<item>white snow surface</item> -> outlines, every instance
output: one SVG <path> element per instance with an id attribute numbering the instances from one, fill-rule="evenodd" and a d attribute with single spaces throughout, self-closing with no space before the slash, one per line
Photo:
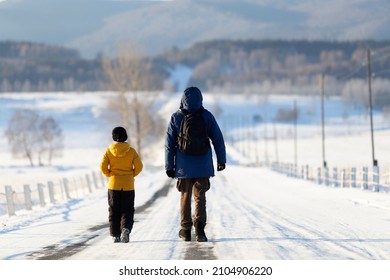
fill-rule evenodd
<path id="1" fill-rule="evenodd" d="M 208 223 L 206 229 L 209 243 L 185 242 L 178 238 L 180 193 L 175 189 L 175 180 L 166 177 L 164 169 L 164 138 L 150 148 L 143 159 L 145 166 L 144 170 L 136 179 L 136 206 L 135 221 L 130 243 L 113 244 L 108 229 L 107 190 L 103 187 L 84 197 L 42 207 L 35 207 L 32 211 L 20 210 L 14 216 L 0 215 L 0 260 L 64 259 L 77 260 L 191 260 L 195 259 L 224 260 L 390 260 L 390 198 L 388 193 L 365 191 L 358 189 L 326 187 L 315 183 L 289 177 L 272 171 L 266 167 L 247 165 L 253 162 L 253 154 L 245 155 L 226 138 L 228 158 L 227 168 L 211 179 L 211 188 L 207 194 Z M 64 129 L 66 149 L 62 158 L 56 159 L 52 167 L 29 167 L 27 160 L 15 159 L 9 153 L 6 138 L 0 138 L 0 194 L 4 185 L 21 186 L 30 181 L 98 170 L 100 160 L 105 148 L 110 142 L 111 127 L 101 120 L 107 93 L 79 93 L 25 94 L 0 95 L 1 110 L 0 134 L 6 129 L 8 119 L 15 108 L 33 108 L 47 114 L 53 114 Z M 346 165 L 364 165 L 370 163 L 370 150 L 363 149 L 369 141 L 369 133 L 359 126 L 353 134 L 348 133 L 334 110 L 332 113 L 333 130 L 329 129 L 328 162 Z M 225 135 L 234 133 L 235 129 L 229 121 L 229 116 L 238 114 L 251 116 L 260 112 L 264 117 L 264 103 L 254 101 L 248 96 L 236 97 L 208 94 L 204 94 L 205 107 L 211 110 L 217 105 L 223 112 L 216 117 L 220 122 L 229 125 Z M 312 114 L 312 119 L 304 119 L 298 128 L 304 133 L 298 149 L 300 162 L 318 165 L 322 162 L 317 114 Z M 155 96 L 155 106 L 167 122 L 180 103 L 180 94 L 160 93 Z M 381 164 L 388 165 L 390 152 L 387 147 L 389 130 L 384 128 L 375 135 L 378 146 L 377 155 Z M 279 141 L 279 160 L 289 162 L 293 161 L 293 139 L 286 133 Z M 289 97 L 267 100 L 267 109 L 270 116 L 275 104 L 288 103 Z M 249 143 L 258 150 L 261 158 L 264 154 L 264 141 L 258 140 L 259 144 Z M 288 131 L 290 124 L 278 124 L 278 128 Z M 268 146 L 271 161 L 274 148 L 270 142 Z M 160 196 L 153 197 L 161 189 Z M 302 102 L 315 102 L 310 99 Z M 269 129 L 272 135 L 272 122 Z"/>

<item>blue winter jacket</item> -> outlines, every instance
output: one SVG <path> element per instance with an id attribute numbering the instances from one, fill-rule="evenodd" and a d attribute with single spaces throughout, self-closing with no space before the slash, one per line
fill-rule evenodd
<path id="1" fill-rule="evenodd" d="M 170 122 L 167 129 L 165 145 L 165 170 L 175 170 L 175 178 L 202 178 L 214 176 L 214 170 L 211 144 L 208 151 L 205 155 L 195 156 L 185 154 L 177 148 L 177 140 L 180 129 L 180 125 L 184 115 L 178 111 L 172 114 Z M 211 112 L 205 110 L 203 114 L 207 128 L 208 134 L 215 151 L 218 164 L 226 164 L 226 152 L 225 145 L 222 133 L 214 117 Z M 191 87 L 186 89 L 181 100 L 180 109 L 185 109 L 190 112 L 194 112 L 202 108 L 203 98 L 199 89 L 195 87 Z"/>

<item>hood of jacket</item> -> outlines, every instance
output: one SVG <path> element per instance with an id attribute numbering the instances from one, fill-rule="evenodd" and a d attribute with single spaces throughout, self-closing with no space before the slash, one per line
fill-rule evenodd
<path id="1" fill-rule="evenodd" d="M 185 90 L 181 100 L 180 109 L 185 109 L 189 111 L 190 112 L 194 112 L 202 108 L 203 106 L 203 99 L 201 91 L 196 87 L 190 87 Z"/>
<path id="2" fill-rule="evenodd" d="M 124 157 L 129 151 L 131 147 L 127 142 L 116 142 L 118 143 L 113 143 L 109 146 L 109 150 L 113 156 L 118 157 Z"/>

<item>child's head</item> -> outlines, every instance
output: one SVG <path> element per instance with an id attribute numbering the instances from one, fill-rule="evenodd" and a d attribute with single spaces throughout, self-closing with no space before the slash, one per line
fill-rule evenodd
<path id="1" fill-rule="evenodd" d="M 112 132 L 112 137 L 114 141 L 119 142 L 125 142 L 127 139 L 128 138 L 127 133 L 125 128 L 121 127 L 115 127 Z"/>

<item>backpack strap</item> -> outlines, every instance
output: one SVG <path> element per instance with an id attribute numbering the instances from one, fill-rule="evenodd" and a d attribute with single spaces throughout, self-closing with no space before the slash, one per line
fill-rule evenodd
<path id="1" fill-rule="evenodd" d="M 185 116 L 189 114 L 189 111 L 183 108 L 180 108 L 177 112 Z"/>
<path id="2" fill-rule="evenodd" d="M 182 108 L 181 108 L 176 112 L 180 113 L 185 116 L 191 113 L 186 109 Z M 201 108 L 194 112 L 192 113 L 195 113 L 207 111 L 203 106 Z"/>

